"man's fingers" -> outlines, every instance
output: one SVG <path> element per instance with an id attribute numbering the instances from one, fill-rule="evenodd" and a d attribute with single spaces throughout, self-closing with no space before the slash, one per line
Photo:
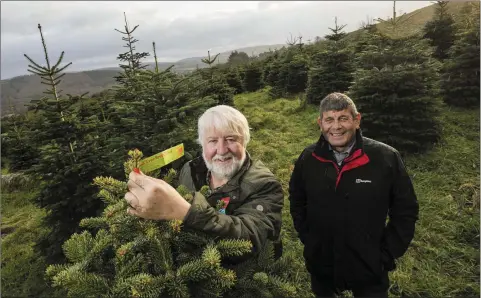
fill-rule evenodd
<path id="1" fill-rule="evenodd" d="M 143 176 L 147 179 L 155 183 L 163 185 L 165 183 L 166 183 L 164 180 L 155 178 L 150 176 Z"/>
<path id="2" fill-rule="evenodd" d="M 131 192 L 127 192 L 124 197 L 128 204 L 133 208 L 137 208 L 139 205 L 139 201 L 137 197 Z"/>
<path id="3" fill-rule="evenodd" d="M 127 213 L 131 215 L 139 216 L 139 213 L 134 209 L 130 207 L 127 208 Z"/>
<path id="4" fill-rule="evenodd" d="M 129 190 L 137 190 L 141 189 L 145 190 L 145 185 L 148 180 L 149 179 L 146 179 L 147 176 L 142 177 L 144 178 L 137 177 L 133 179 L 129 179 L 128 183 L 127 181 L 127 186 Z"/>

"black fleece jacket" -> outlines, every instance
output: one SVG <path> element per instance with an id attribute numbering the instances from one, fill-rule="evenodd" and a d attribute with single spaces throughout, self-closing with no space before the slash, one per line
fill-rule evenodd
<path id="1" fill-rule="evenodd" d="M 290 211 L 300 239 L 304 245 L 304 255 L 308 271 L 319 279 L 326 278 L 333 280 L 337 287 L 341 289 L 381 283 L 383 271 L 395 270 L 395 260 L 405 253 L 414 236 L 415 224 L 418 218 L 419 207 L 412 183 L 398 151 L 388 145 L 362 136 L 359 129 L 356 133 L 356 145 L 347 158 L 338 167 L 326 141 L 322 135 L 318 142 L 306 148 L 295 163 L 289 186 Z M 388 214 L 390 219 L 386 224 Z"/>

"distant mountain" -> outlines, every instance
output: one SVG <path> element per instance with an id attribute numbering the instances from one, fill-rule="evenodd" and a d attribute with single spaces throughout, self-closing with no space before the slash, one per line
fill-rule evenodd
<path id="1" fill-rule="evenodd" d="M 42 84 L 40 77 L 33 75 L 26 75 L 0 81 L 1 91 L 1 115 L 10 114 L 10 103 L 14 106 L 17 112 L 22 112 L 26 110 L 25 104 L 29 103 L 33 99 L 39 99 L 46 95 L 42 93 L 46 90 L 46 85 Z M 117 75 L 118 71 L 114 70 L 94 70 L 88 71 L 67 73 L 61 80 L 60 89 L 64 95 L 67 94 L 78 95 L 88 91 L 91 93 L 99 92 L 114 85 L 116 81 L 112 78 Z"/>
<path id="2" fill-rule="evenodd" d="M 33 75 L 24 75 L 0 81 L 1 91 L 1 115 L 10 114 L 10 102 L 18 113 L 26 110 L 25 104 L 29 103 L 33 99 L 39 99 L 44 96 L 43 92 L 46 86 L 42 84 L 40 77 Z M 120 67 L 105 68 L 78 72 L 67 72 L 63 78 L 60 87 L 62 94 L 69 94 L 76 95 L 88 92 L 91 94 L 99 92 L 116 84 L 114 77 L 118 74 Z M 159 69 L 165 69 L 174 64 L 173 70 L 180 73 L 195 70 L 197 67 L 202 68 L 206 65 L 200 60 L 205 57 L 193 57 L 180 60 L 176 62 L 159 62 Z M 230 51 L 223 52 L 219 54 L 219 63 L 226 63 L 231 51 L 241 51 L 245 52 L 250 56 L 281 48 L 286 45 L 280 44 L 274 45 L 265 45 L 241 48 Z M 152 62 L 147 62 L 147 69 L 154 69 L 156 63 Z"/>
<path id="3" fill-rule="evenodd" d="M 237 49 L 234 51 L 244 52 L 250 56 L 256 56 L 262 53 L 276 50 L 286 46 L 285 44 L 278 44 L 274 45 L 267 45 L 248 47 Z M 203 57 L 195 57 L 183 59 L 176 62 L 176 65 L 183 69 L 194 69 L 198 66 L 203 68 L 203 64 L 201 60 L 206 56 Z M 218 59 L 218 63 L 226 63 L 230 54 L 233 50 L 232 51 L 228 51 L 220 53 Z M 211 55 L 215 55 L 218 53 L 211 53 Z"/>
<path id="4" fill-rule="evenodd" d="M 201 57 L 195 57 L 185 58 L 180 60 L 176 62 L 159 62 L 159 69 L 165 69 L 173 65 L 172 70 L 180 73 L 195 70 L 198 66 L 198 68 L 202 68 L 207 67 L 201 60 L 207 56 L 203 56 Z M 226 63 L 231 52 L 236 51 L 240 52 L 244 52 L 250 56 L 256 56 L 262 53 L 277 50 L 287 45 L 284 44 L 277 44 L 273 45 L 266 45 L 247 47 L 237 49 L 220 53 L 217 62 L 220 63 Z M 155 68 L 155 62 L 147 62 L 147 68 L 151 69 Z M 108 68 L 103 68 L 99 70 L 120 70 L 120 67 L 112 67 Z M 213 56 L 218 53 L 214 52 L 210 54 Z"/>

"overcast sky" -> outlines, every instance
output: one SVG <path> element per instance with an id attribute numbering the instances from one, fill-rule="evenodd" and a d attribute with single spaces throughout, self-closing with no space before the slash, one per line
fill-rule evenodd
<path id="1" fill-rule="evenodd" d="M 206 55 L 208 49 L 215 53 L 250 46 L 272 44 L 284 44 L 290 34 L 296 35 L 301 33 L 304 41 L 328 34 L 328 27 L 333 27 L 335 15 L 339 24 L 347 24 L 346 32 L 356 30 L 368 16 L 372 18 L 391 16 L 392 12 L 392 1 L 298 1 L 294 2 L 280 1 L 239 1 L 183 2 L 97 1 L 80 2 L 72 1 L 1 1 L 1 78 L 5 79 L 20 75 L 27 74 L 27 62 L 23 54 L 27 54 L 38 63 L 44 64 L 44 56 L 37 24 L 41 24 L 51 63 L 55 63 L 61 51 L 65 51 L 64 62 L 74 62 L 67 71 L 75 71 L 118 66 L 117 55 L 124 51 L 122 37 L 115 29 L 124 29 L 124 10 L 131 26 L 139 25 L 133 36 L 139 40 L 137 50 L 151 52 L 152 41 L 156 42 L 157 53 L 160 61 L 175 61 L 185 58 Z M 430 5 L 430 1 L 396 1 L 397 12 L 408 12 Z"/>

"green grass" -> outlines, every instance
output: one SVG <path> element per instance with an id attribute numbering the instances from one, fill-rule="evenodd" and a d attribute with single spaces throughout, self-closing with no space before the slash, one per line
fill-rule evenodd
<path id="1" fill-rule="evenodd" d="M 444 106 L 439 116 L 443 124 L 443 139 L 432 151 L 424 155 L 407 157 L 405 162 L 413 181 L 420 205 L 420 218 L 416 227 L 416 234 L 411 246 L 398 263 L 398 269 L 391 273 L 392 286 L 390 292 L 390 296 L 428 297 L 479 296 L 479 154 L 480 150 L 479 137 L 479 110 L 450 109 Z M 286 195 L 285 206 L 283 212 L 283 234 L 285 241 L 285 250 L 295 250 L 300 263 L 302 260 L 302 247 L 297 240 L 289 210 L 289 203 L 287 199 L 288 183 L 294 162 L 305 147 L 317 141 L 320 133 L 316 121 L 318 113 L 316 107 L 308 106 L 304 111 L 299 108 L 300 102 L 296 99 L 282 99 L 270 100 L 264 90 L 254 93 L 237 95 L 235 99 L 235 106 L 245 114 L 252 128 L 252 139 L 248 146 L 248 150 L 254 158 L 260 158 L 281 181 Z M 308 285 L 307 272 L 300 272 L 304 279 Z"/>
<path id="2" fill-rule="evenodd" d="M 279 179 L 287 197 L 288 184 L 293 164 L 304 148 L 318 139 L 319 135 L 319 129 L 316 122 L 317 112 L 315 107 L 309 106 L 304 110 L 300 110 L 300 99 L 283 99 L 269 100 L 265 91 L 261 91 L 253 93 L 237 95 L 234 100 L 235 106 L 247 117 L 251 130 L 251 141 L 246 148 L 253 158 L 260 159 Z M 284 251 L 293 251 L 297 256 L 298 263 L 304 264 L 302 257 L 302 245 L 297 239 L 297 235 L 293 227 L 289 211 L 289 201 L 285 199 L 283 213 L 283 224 L 282 233 Z M 310 290 L 310 280 L 308 274 L 303 265 L 298 274 L 305 293 L 300 293 L 303 298 L 313 294 Z"/>
<path id="3" fill-rule="evenodd" d="M 422 33 L 422 30 L 426 23 L 432 20 L 435 15 L 437 4 L 433 4 L 416 10 L 406 14 L 402 13 L 397 8 L 397 16 L 398 24 L 394 33 L 391 23 L 375 22 L 377 27 L 382 32 L 386 34 L 393 34 L 398 37 L 404 37 Z M 461 22 L 465 19 L 462 14 L 463 7 L 467 4 L 467 1 L 450 1 L 447 6 L 448 11 L 454 18 L 456 22 Z M 362 30 L 358 29 L 348 33 L 345 40 L 348 42 L 353 42 L 360 35 Z M 384 20 L 389 21 L 392 16 L 392 11 L 389 16 L 383 17 Z M 469 1 L 474 4 L 479 12 L 479 4 L 475 1 Z"/>
<path id="4" fill-rule="evenodd" d="M 396 29 L 396 36 L 409 36 L 415 34 L 421 33 L 422 30 L 425 24 L 434 18 L 436 9 L 439 6 L 436 4 L 434 5 L 430 5 L 414 11 L 403 15 L 398 12 L 397 19 L 398 17 L 399 24 Z M 463 7 L 466 3 L 465 1 L 461 1 L 457 2 L 453 1 L 448 3 L 447 8 L 449 13 L 455 16 L 455 19 L 463 14 L 461 12 Z M 376 27 L 382 31 L 392 31 L 392 26 L 387 23 L 379 23 Z"/>
<path id="5" fill-rule="evenodd" d="M 445 107 L 440 115 L 443 125 L 443 140 L 432 151 L 421 156 L 409 156 L 405 161 L 413 181 L 420 205 L 420 218 L 417 225 L 415 238 L 407 253 L 398 263 L 398 269 L 391 274 L 392 286 L 390 296 L 426 297 L 479 296 L 479 151 L 479 110 L 449 109 Z M 296 255 L 297 274 L 305 291 L 299 294 L 303 297 L 311 296 L 309 278 L 303 266 L 302 249 L 292 225 L 287 197 L 288 183 L 294 162 L 305 147 L 317 141 L 320 133 L 316 121 L 318 113 L 316 107 L 311 106 L 301 109 L 299 99 L 282 99 L 270 100 L 265 91 L 236 95 L 235 106 L 246 115 L 252 128 L 252 137 L 247 149 L 253 157 L 261 159 L 281 181 L 286 197 L 283 213 L 283 228 L 284 250 Z M 34 254 L 33 244 L 48 229 L 39 227 L 45 212 L 31 203 L 35 193 L 24 192 L 2 193 L 2 235 L 2 266 L 2 297 L 49 297 L 53 294 L 43 276 L 45 265 L 43 259 Z M 1 170 L 5 175 L 8 170 Z"/>

